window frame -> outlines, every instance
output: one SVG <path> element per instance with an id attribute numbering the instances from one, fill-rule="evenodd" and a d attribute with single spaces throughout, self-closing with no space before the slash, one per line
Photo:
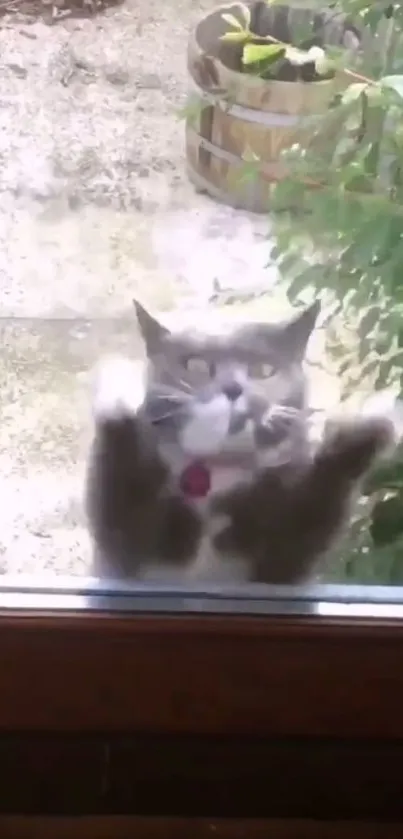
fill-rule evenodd
<path id="1" fill-rule="evenodd" d="M 244 734 L 338 737 L 352 736 L 403 737 L 403 699 L 403 619 L 403 590 L 399 588 L 350 586 L 262 587 L 155 588 L 127 583 L 116 588 L 104 582 L 64 578 L 49 581 L 32 578 L 4 577 L 0 586 L 0 671 L 8 675 L 0 693 L 0 733 L 11 729 L 48 730 L 101 730 L 112 732 L 134 730 L 193 732 L 196 718 L 199 733 L 223 733 L 229 730 Z M 28 708 L 24 702 L 32 685 L 36 685 Z M 134 692 L 131 673 L 137 672 L 137 684 Z M 67 680 L 70 692 L 60 695 Z M 24 704 L 15 701 L 21 695 Z M 165 672 L 169 679 L 160 681 Z"/>
<path id="2" fill-rule="evenodd" d="M 312 820 L 293 820 L 289 822 L 278 820 L 263 820 L 233 821 L 205 819 L 147 819 L 127 817 L 115 817 L 51 818 L 0 817 L 0 828 L 2 839 L 112 839 L 133 839 L 134 835 L 146 839 L 189 839 L 189 835 L 196 839 L 245 839 L 397 839 L 401 834 L 401 825 L 397 823 L 361 823 L 344 821 L 335 823 L 319 822 Z"/>
<path id="3" fill-rule="evenodd" d="M 342 602 L 342 589 L 335 589 L 326 615 L 314 614 L 318 603 L 306 592 L 298 604 L 284 598 L 267 600 L 268 611 L 249 615 L 229 597 L 193 593 L 181 598 L 141 592 L 146 609 L 133 613 L 133 592 L 112 593 L 102 586 L 83 599 L 84 587 L 74 583 L 74 591 L 65 586 L 56 591 L 3 585 L 0 594 L 0 672 L 5 674 L 0 692 L 0 813 L 133 815 L 148 817 L 214 817 L 218 818 L 403 820 L 403 799 L 400 788 L 403 760 L 403 622 L 395 617 L 367 618 L 337 615 L 340 604 L 358 613 L 359 593 L 352 587 L 349 604 Z M 399 599 L 397 590 L 389 592 L 391 616 Z M 220 601 L 231 604 L 231 613 L 216 613 Z M 381 594 L 374 590 L 368 594 L 374 609 Z"/>

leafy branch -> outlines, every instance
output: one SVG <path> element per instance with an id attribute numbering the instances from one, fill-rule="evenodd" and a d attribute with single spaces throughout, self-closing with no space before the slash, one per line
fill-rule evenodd
<path id="1" fill-rule="evenodd" d="M 276 224 L 278 265 L 287 283 L 290 301 L 316 294 L 332 306 L 333 314 L 327 333 L 327 346 L 329 358 L 342 384 L 342 397 L 353 401 L 359 392 L 389 387 L 403 397 L 403 4 L 380 1 L 371 4 L 362 0 L 342 0 L 343 11 L 360 24 L 368 49 L 358 70 L 341 69 L 352 81 L 345 91 L 338 93 L 325 114 L 312 121 L 309 131 L 285 154 L 289 175 L 286 180 L 277 184 L 275 196 L 281 204 L 303 207 L 304 212 L 278 218 Z M 364 490 L 363 500 L 343 552 L 335 558 L 332 573 L 336 578 L 397 583 L 403 583 L 403 451 L 391 466 L 387 465 L 373 475 Z"/>

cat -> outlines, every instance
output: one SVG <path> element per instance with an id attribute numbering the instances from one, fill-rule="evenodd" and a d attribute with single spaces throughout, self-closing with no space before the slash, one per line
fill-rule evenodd
<path id="1" fill-rule="evenodd" d="M 312 445 L 303 367 L 308 341 L 315 327 L 320 308 L 317 302 L 280 323 L 246 323 L 216 337 L 200 331 L 171 332 L 135 301 L 138 322 L 145 346 L 147 362 L 141 376 L 129 358 L 109 359 L 102 364 L 97 379 L 93 403 L 95 430 L 89 461 L 86 498 L 89 527 L 94 545 L 94 572 L 101 577 L 167 581 L 224 583 L 253 582 L 297 584 L 309 579 L 348 521 L 351 507 L 362 480 L 376 459 L 397 441 L 395 423 L 386 416 L 364 416 L 333 422 L 318 445 Z"/>

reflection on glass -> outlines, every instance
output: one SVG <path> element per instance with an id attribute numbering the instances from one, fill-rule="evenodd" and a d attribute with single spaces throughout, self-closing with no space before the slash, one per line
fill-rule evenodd
<path id="1" fill-rule="evenodd" d="M 370 77 L 383 73 L 394 92 L 394 120 L 403 120 L 393 67 L 402 52 L 400 20 L 379 20 L 384 46 L 371 51 L 355 18 L 300 9 L 274 12 L 261 2 L 220 11 L 214 2 L 133 2 L 94 8 L 67 0 L 53 9 L 51 27 L 45 10 L 10 9 L 0 30 L 1 75 L 1 182 L 2 420 L 0 428 L 1 571 L 5 574 L 96 576 L 122 587 L 128 581 L 155 586 L 220 586 L 225 592 L 240 584 L 253 604 L 249 584 L 403 583 L 401 473 L 395 447 L 400 437 L 400 316 L 401 186 L 394 180 L 401 150 L 391 144 L 387 94 L 377 89 L 377 123 L 362 120 L 374 98 Z M 341 86 L 334 67 L 335 56 L 352 70 Z M 374 473 L 379 456 L 392 449 L 392 458 Z M 393 388 L 376 400 L 366 398 L 385 386 Z M 274 600 L 281 594 L 272 590 L 261 596 Z"/>

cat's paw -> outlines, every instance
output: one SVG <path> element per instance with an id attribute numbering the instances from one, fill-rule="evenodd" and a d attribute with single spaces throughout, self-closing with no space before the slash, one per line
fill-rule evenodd
<path id="1" fill-rule="evenodd" d="M 362 416 L 368 419 L 381 419 L 390 424 L 393 433 L 391 441 L 392 446 L 398 444 L 403 438 L 403 404 L 402 400 L 398 399 L 393 391 L 389 390 L 384 390 L 376 392 L 365 400 L 361 410 Z"/>
<path id="2" fill-rule="evenodd" d="M 347 418 L 328 423 L 325 429 L 324 439 L 316 455 L 316 462 L 337 471 L 352 479 L 358 479 L 368 471 L 379 457 L 386 456 L 393 452 L 399 439 L 393 419 L 389 416 L 375 415 L 363 415 L 353 418 Z"/>
<path id="3" fill-rule="evenodd" d="M 96 372 L 93 395 L 93 412 L 96 421 L 117 420 L 136 415 L 144 400 L 145 395 L 144 366 L 142 362 L 136 362 L 124 357 L 114 356 L 102 360 Z"/>
<path id="4" fill-rule="evenodd" d="M 366 398 L 357 416 L 332 419 L 325 424 L 325 438 L 328 442 L 328 447 L 341 450 L 360 445 L 373 450 L 375 455 L 380 454 L 389 454 L 403 438 L 403 404 L 392 391 L 384 390 L 375 393 Z"/>

